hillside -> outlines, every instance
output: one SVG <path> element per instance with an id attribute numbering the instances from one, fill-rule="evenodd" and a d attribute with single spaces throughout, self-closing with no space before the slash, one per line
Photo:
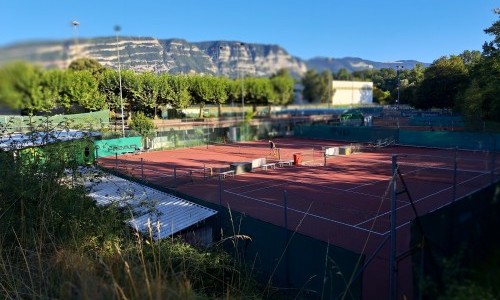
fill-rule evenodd
<path id="1" fill-rule="evenodd" d="M 191 42 L 181 39 L 158 39 L 150 37 L 131 37 L 123 36 L 119 38 L 118 47 L 116 37 L 102 37 L 89 39 L 54 41 L 42 41 L 19 43 L 0 48 L 0 65 L 13 60 L 24 60 L 41 65 L 48 68 L 66 68 L 74 58 L 88 57 L 95 59 L 105 66 L 117 68 L 118 64 L 117 50 L 120 52 L 120 60 L 122 68 L 135 70 L 139 72 L 148 71 L 159 73 L 190 73 L 222 75 L 234 78 L 241 76 L 269 76 L 283 68 L 289 69 L 293 76 L 299 77 L 309 69 L 314 69 L 320 72 L 326 69 L 336 73 L 342 67 L 352 72 L 357 70 L 387 68 L 403 65 L 407 68 L 411 68 L 418 62 L 411 60 L 406 60 L 395 63 L 384 63 L 349 57 L 337 59 L 331 58 L 316 58 L 305 60 L 292 56 L 283 48 L 278 45 L 243 43 L 236 41 L 219 41 Z"/>

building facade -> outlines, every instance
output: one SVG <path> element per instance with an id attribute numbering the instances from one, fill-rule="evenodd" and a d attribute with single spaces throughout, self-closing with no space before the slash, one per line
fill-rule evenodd
<path id="1" fill-rule="evenodd" d="M 332 83 L 332 88 L 333 92 L 331 101 L 332 105 L 350 105 L 369 104 L 373 104 L 373 82 L 346 81 L 341 81 L 333 80 Z"/>

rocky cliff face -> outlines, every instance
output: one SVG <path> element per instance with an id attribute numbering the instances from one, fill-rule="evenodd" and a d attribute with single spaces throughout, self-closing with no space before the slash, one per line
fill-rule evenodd
<path id="1" fill-rule="evenodd" d="M 346 68 L 349 72 L 367 69 L 394 68 L 399 64 L 410 70 L 418 63 L 428 67 L 429 64 L 411 60 L 403 60 L 396 62 L 377 62 L 354 57 L 336 58 L 317 57 L 306 61 L 288 54 L 286 50 L 277 45 L 247 44 L 235 41 L 224 41 L 190 42 L 180 39 L 157 39 L 149 37 L 125 37 L 105 37 L 92 39 L 22 43 L 0 48 L 0 65 L 10 60 L 25 60 L 51 68 L 66 68 L 73 59 L 85 57 L 94 58 L 105 66 L 118 69 L 118 51 L 120 55 L 120 62 L 123 69 L 130 69 L 140 72 L 149 71 L 157 73 L 190 73 L 220 75 L 236 78 L 242 76 L 269 76 L 284 68 L 290 70 L 291 74 L 297 78 L 304 74 L 308 69 L 314 69 L 318 72 L 325 70 L 337 72 L 342 68 Z"/>
<path id="2" fill-rule="evenodd" d="M 164 40 L 145 37 L 119 37 L 118 42 L 115 37 L 109 37 L 74 41 L 50 42 L 35 42 L 12 45 L 8 47 L 0 48 L 0 64 L 13 60 L 25 60 L 42 65 L 49 68 L 66 68 L 73 59 L 85 57 L 97 59 L 103 66 L 118 68 L 118 51 L 122 68 L 141 72 L 150 71 L 157 73 L 190 73 L 222 75 L 234 78 L 241 76 L 268 76 L 283 68 L 288 68 L 293 75 L 300 76 L 307 70 L 306 65 L 303 61 L 290 55 L 282 48 L 276 45 L 246 44 L 234 41 L 219 41 L 192 43 L 179 39 L 170 39 Z"/>

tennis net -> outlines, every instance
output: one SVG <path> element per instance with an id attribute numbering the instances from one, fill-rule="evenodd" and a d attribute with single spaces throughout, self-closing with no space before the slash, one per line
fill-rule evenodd
<path id="1" fill-rule="evenodd" d="M 480 181 L 486 183 L 490 181 L 492 176 L 498 176 L 498 168 L 495 169 L 489 162 L 484 160 L 458 159 L 454 158 L 416 155 L 399 155 L 397 158 L 397 167 L 405 179 L 412 180 L 427 181 L 425 182 L 452 184 L 457 183 L 476 182 Z M 392 172 L 392 158 L 386 155 L 384 156 L 363 157 L 359 155 L 333 155 L 325 157 L 326 167 L 332 167 L 335 172 L 351 173 L 355 172 L 359 172 L 360 176 L 368 176 L 372 174 L 391 176 Z"/>

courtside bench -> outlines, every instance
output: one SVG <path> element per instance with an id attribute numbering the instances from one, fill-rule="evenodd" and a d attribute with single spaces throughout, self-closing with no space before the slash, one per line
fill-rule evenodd
<path id="1" fill-rule="evenodd" d="M 277 164 L 281 167 L 288 166 L 292 166 L 294 161 L 292 160 L 281 160 L 283 161 L 278 161 Z"/>
<path id="2" fill-rule="evenodd" d="M 266 163 L 268 164 L 264 164 L 261 166 L 263 170 L 267 170 L 269 168 L 275 169 L 276 167 L 276 163 Z"/>
<path id="3" fill-rule="evenodd" d="M 228 176 L 234 177 L 235 173 L 235 171 L 233 170 L 227 170 L 229 171 L 220 172 L 219 175 L 219 179 L 223 179 L 227 177 Z"/>

